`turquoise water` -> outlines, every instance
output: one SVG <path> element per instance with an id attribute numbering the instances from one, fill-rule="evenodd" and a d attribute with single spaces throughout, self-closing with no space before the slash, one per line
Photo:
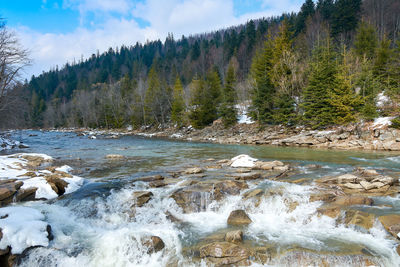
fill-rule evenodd
<path id="1" fill-rule="evenodd" d="M 311 180 L 319 177 L 351 172 L 356 167 L 365 167 L 377 169 L 398 178 L 400 170 L 400 154 L 383 152 L 314 150 L 303 148 L 209 144 L 155 139 L 133 136 L 124 136 L 118 139 L 110 139 L 106 136 L 98 136 L 96 140 L 73 133 L 30 131 L 14 131 L 12 137 L 27 144 L 30 148 L 12 152 L 24 152 L 45 153 L 55 158 L 57 165 L 69 164 L 77 174 L 87 180 L 80 190 L 55 200 L 20 204 L 38 209 L 45 214 L 54 231 L 55 239 L 48 248 L 36 248 L 21 262 L 20 266 L 171 266 L 181 266 L 200 265 L 183 254 L 185 247 L 195 245 L 199 239 L 226 229 L 226 219 L 232 209 L 245 208 L 253 222 L 244 235 L 260 244 L 270 244 L 281 250 L 292 248 L 320 251 L 328 255 L 349 254 L 348 258 L 339 258 L 336 266 L 358 266 L 357 258 L 350 251 L 360 251 L 364 248 L 385 266 L 395 266 L 400 262 L 395 250 L 396 242 L 390 238 L 378 223 L 369 233 L 346 227 L 325 216 L 321 218 L 315 215 L 320 203 L 308 203 L 308 197 L 313 191 L 313 187 L 264 180 L 259 183 L 249 182 L 249 189 L 260 188 L 266 191 L 285 193 L 263 198 L 257 207 L 250 201 L 243 201 L 240 196 L 231 196 L 219 202 L 212 202 L 203 212 L 184 214 L 170 196 L 180 185 L 173 185 L 163 188 L 148 188 L 147 184 L 135 181 L 139 177 L 155 174 L 166 175 L 193 166 L 204 166 L 211 163 L 206 159 L 229 159 L 240 154 L 246 154 L 261 160 L 281 160 L 296 168 L 292 179 L 307 178 Z M 400 212 L 400 199 L 396 196 L 375 198 L 376 204 L 391 204 L 390 208 L 360 206 L 356 208 L 377 215 Z M 139 240 L 148 235 L 158 235 L 165 241 L 167 249 L 163 252 L 150 255 L 145 254 Z M 149 189 L 155 197 L 142 208 L 136 208 L 134 216 L 131 213 L 132 192 Z M 201 179 L 225 179 L 225 170 L 216 170 L 207 171 L 207 177 Z M 165 216 L 165 211 L 169 211 L 185 222 L 182 226 L 171 223 Z M 120 161 L 109 161 L 104 157 L 109 154 L 123 154 L 127 159 Z M 296 260 L 289 256 L 271 264 L 281 266 Z M 300 205 L 293 211 L 289 211 L 285 205 L 286 201 L 296 201 Z M 310 168 L 309 164 L 318 164 L 321 168 Z"/>

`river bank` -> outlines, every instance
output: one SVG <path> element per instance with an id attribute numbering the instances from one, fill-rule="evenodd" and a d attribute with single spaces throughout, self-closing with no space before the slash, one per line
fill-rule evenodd
<path id="1" fill-rule="evenodd" d="M 241 144 L 264 145 L 285 146 L 350 150 L 361 150 L 400 151 L 400 130 L 389 127 L 389 118 L 382 118 L 374 122 L 353 124 L 355 125 L 332 127 L 321 131 L 309 129 L 305 127 L 295 127 L 291 128 L 280 126 L 268 126 L 261 128 L 256 123 L 250 124 L 237 124 L 230 128 L 225 128 L 220 121 L 215 121 L 214 124 L 203 129 L 198 130 L 191 127 L 185 127 L 180 129 L 174 128 L 169 128 L 161 130 L 154 129 L 134 131 L 133 134 L 149 137 L 160 137 L 191 141 L 207 142 L 225 144 Z"/>

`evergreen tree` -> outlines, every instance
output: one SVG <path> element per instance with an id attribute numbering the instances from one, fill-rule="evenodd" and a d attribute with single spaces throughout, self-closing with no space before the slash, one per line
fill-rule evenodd
<path id="1" fill-rule="evenodd" d="M 334 85 L 329 93 L 330 98 L 329 102 L 332 107 L 332 113 L 333 123 L 338 124 L 346 124 L 352 122 L 356 120 L 359 109 L 363 103 L 363 102 L 360 96 L 355 94 L 352 87 L 349 75 L 349 67 L 346 61 L 348 57 L 346 48 L 347 47 L 343 46 L 343 52 L 341 56 L 341 61 L 342 61 L 338 67 L 337 66 L 338 70 L 335 76 Z"/>
<path id="2" fill-rule="evenodd" d="M 145 116 L 145 123 L 150 124 L 157 123 L 161 122 L 159 120 L 159 104 L 158 106 L 159 101 L 158 99 L 161 95 L 161 85 L 156 68 L 155 64 L 154 63 L 152 67 L 150 70 L 148 77 L 148 87 L 145 94 L 144 104 Z"/>
<path id="3" fill-rule="evenodd" d="M 273 112 L 273 97 L 275 92 L 275 88 L 272 81 L 271 77 L 272 71 L 273 45 L 270 34 L 266 43 L 265 41 L 264 47 L 261 51 L 254 56 L 250 74 L 251 76 L 253 89 L 252 94 L 252 99 L 251 114 L 253 118 L 257 120 L 262 124 L 270 123 L 273 122 L 272 116 Z"/>
<path id="4" fill-rule="evenodd" d="M 331 21 L 331 26 L 333 36 L 337 36 L 339 34 L 344 33 L 348 33 L 356 29 L 360 16 L 361 10 L 362 0 L 336 0 L 335 3 Z"/>
<path id="5" fill-rule="evenodd" d="M 293 98 L 294 89 L 292 82 L 292 75 L 296 75 L 292 71 L 291 67 L 289 66 L 294 58 L 292 47 L 291 33 L 289 31 L 287 21 L 285 20 L 280 24 L 279 32 L 273 42 L 273 56 L 271 61 L 272 69 L 271 79 L 275 89 L 275 94 L 273 100 L 274 106 L 272 119 L 274 123 L 278 123 L 293 124 L 296 116 L 295 109 L 295 102 Z"/>
<path id="6" fill-rule="evenodd" d="M 391 41 L 384 36 L 384 37 L 381 41 L 377 50 L 376 57 L 373 69 L 373 73 L 377 80 L 383 84 L 387 85 L 389 78 L 388 64 L 393 54 L 393 49 L 389 46 L 391 45 Z"/>
<path id="7" fill-rule="evenodd" d="M 303 115 L 305 122 L 316 128 L 328 125 L 333 123 L 332 108 L 330 104 L 330 95 L 336 85 L 336 77 L 337 72 L 334 54 L 330 46 L 330 42 L 328 39 L 328 45 L 318 47 L 314 49 L 313 61 L 311 63 L 309 83 L 303 92 L 303 101 L 302 106 L 304 110 L 304 114 Z"/>
<path id="8" fill-rule="evenodd" d="M 315 13 L 315 8 L 313 0 L 306 0 L 304 4 L 303 4 L 299 13 L 298 16 L 296 24 L 296 34 L 298 34 L 305 31 L 306 27 L 306 20 Z"/>
<path id="9" fill-rule="evenodd" d="M 364 22 L 362 23 L 361 23 L 357 31 L 354 44 L 355 50 L 358 56 L 363 57 L 367 57 L 365 58 L 371 59 L 375 56 L 375 52 L 377 47 L 378 40 L 377 39 L 377 35 L 373 26 L 369 25 Z"/>
<path id="10" fill-rule="evenodd" d="M 206 81 L 200 80 L 194 80 L 193 83 L 195 88 L 194 91 L 194 97 L 192 103 L 193 108 L 191 113 L 190 113 L 189 117 L 193 126 L 197 128 L 202 128 L 210 124 L 219 117 L 218 110 L 220 105 L 221 89 L 221 81 L 218 74 L 215 70 L 210 72 L 207 76 Z"/>
<path id="11" fill-rule="evenodd" d="M 329 22 L 331 20 L 331 16 L 333 12 L 334 8 L 334 0 L 318 0 L 316 9 L 319 11 L 323 18 L 324 19 Z"/>
<path id="12" fill-rule="evenodd" d="M 236 80 L 235 76 L 235 72 L 234 68 L 232 64 L 230 64 L 226 75 L 225 83 L 223 91 L 223 100 L 221 110 L 222 121 L 223 121 L 225 127 L 229 127 L 237 122 L 237 115 L 235 105 L 236 98 L 235 85 Z"/>
<path id="13" fill-rule="evenodd" d="M 178 125 L 178 127 L 182 126 L 184 119 L 185 105 L 183 97 L 183 87 L 181 82 L 179 78 L 177 78 L 175 82 L 174 88 L 173 91 L 173 98 L 171 114 L 171 120 Z"/>

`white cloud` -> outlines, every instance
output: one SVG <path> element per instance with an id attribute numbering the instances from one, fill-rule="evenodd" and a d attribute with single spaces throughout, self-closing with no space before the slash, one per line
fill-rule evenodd
<path id="1" fill-rule="evenodd" d="M 32 66 L 26 70 L 26 77 L 28 78 L 33 74 L 37 75 L 44 71 L 56 66 L 63 66 L 67 61 L 71 63 L 75 59 L 77 62 L 83 55 L 84 59 L 89 57 L 98 50 L 101 52 L 105 51 L 110 47 L 115 47 L 123 45 L 131 45 L 138 41 L 143 42 L 147 39 L 153 38 L 151 31 L 141 29 L 134 20 L 124 20 L 110 19 L 102 27 L 92 31 L 81 27 L 76 29 L 74 32 L 65 34 L 52 34 L 50 33 L 44 34 L 37 32 L 25 27 L 17 29 L 18 34 L 23 45 L 29 48 L 31 56 L 34 61 Z"/>
<path id="2" fill-rule="evenodd" d="M 65 8 L 69 8 L 78 9 L 83 16 L 87 12 L 101 11 L 102 12 L 116 12 L 122 14 L 126 14 L 132 6 L 128 0 L 64 0 L 63 5 Z"/>
<path id="3" fill-rule="evenodd" d="M 148 0 L 135 4 L 128 0 L 64 0 L 63 7 L 75 9 L 80 12 L 81 25 L 72 32 L 63 34 L 40 33 L 27 27 L 23 27 L 16 29 L 20 36 L 23 45 L 32 51 L 31 55 L 35 63 L 27 72 L 26 78 L 33 74 L 37 75 L 57 65 L 62 66 L 68 61 L 79 60 L 82 54 L 86 58 L 97 51 L 104 52 L 110 47 L 125 45 L 129 46 L 139 42 L 158 39 L 164 40 L 168 33 L 172 32 L 178 39 L 182 34 L 187 35 L 207 32 L 242 23 L 248 20 L 298 10 L 304 0 L 261 0 L 263 9 L 255 13 L 247 13 L 240 16 L 235 16 L 233 0 Z M 88 22 L 89 28 L 84 24 L 85 20 L 91 13 L 102 19 Z M 132 16 L 147 21 L 149 25 L 142 29 Z"/>

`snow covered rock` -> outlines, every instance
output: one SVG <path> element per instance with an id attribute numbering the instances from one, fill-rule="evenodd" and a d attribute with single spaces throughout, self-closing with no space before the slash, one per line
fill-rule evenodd
<path id="1" fill-rule="evenodd" d="M 44 221 L 45 217 L 42 213 L 34 209 L 26 207 L 6 207 L 4 208 L 0 208 L 0 226 L 2 234 L 2 238 L 0 240 L 0 250 L 6 250 L 9 246 L 12 254 L 21 254 L 25 249 L 36 246 L 48 246 L 51 233 L 49 233 L 49 225 Z"/>
<path id="2" fill-rule="evenodd" d="M 46 170 L 39 170 L 38 167 L 51 163 L 53 159 L 49 156 L 44 154 L 24 153 L 5 156 L 0 156 L 0 191 L 9 192 L 6 190 L 13 187 L 17 190 L 12 191 L 10 196 L 1 200 L 0 201 L 0 205 L 4 205 L 12 202 L 14 197 L 17 197 L 17 200 L 24 201 L 27 196 L 30 200 L 30 196 L 34 191 L 36 199 L 53 199 L 63 194 L 67 194 L 75 191 L 81 187 L 83 183 L 83 178 L 69 174 L 72 168 L 68 166 L 64 166 L 57 168 L 51 167 Z M 18 188 L 14 187 L 18 183 Z"/>
<path id="3" fill-rule="evenodd" d="M 258 160 L 256 159 L 244 154 L 242 154 L 231 159 L 231 167 L 238 168 L 251 168 L 255 166 L 255 162 Z"/>

